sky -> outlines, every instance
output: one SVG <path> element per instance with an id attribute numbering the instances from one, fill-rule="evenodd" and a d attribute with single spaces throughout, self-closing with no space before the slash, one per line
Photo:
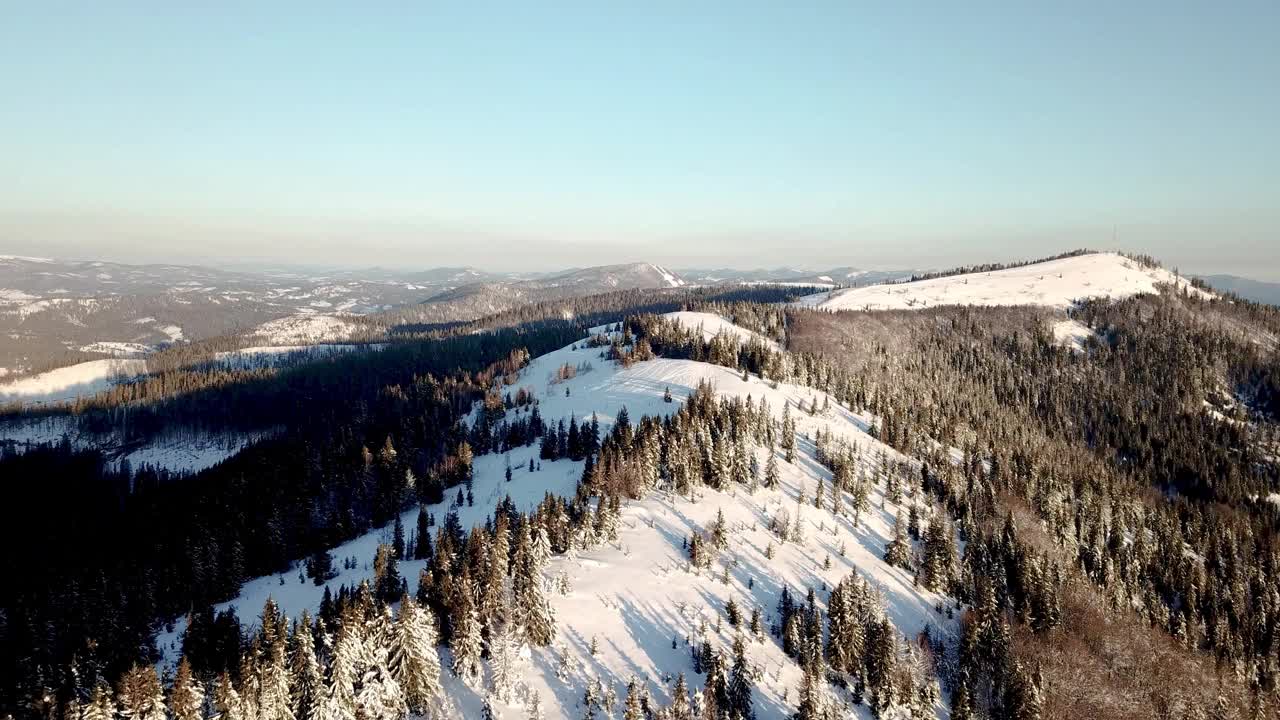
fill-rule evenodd
<path id="1" fill-rule="evenodd" d="M 213 3 L 0 2 L 0 252 L 125 261 L 425 266 L 468 264 L 497 270 L 538 269 L 643 260 L 678 266 L 930 267 L 1041 256 L 1080 247 L 1148 252 L 1187 272 L 1226 272 L 1280 281 L 1280 2 L 1263 1 L 1008 3 L 721 2 Z"/>

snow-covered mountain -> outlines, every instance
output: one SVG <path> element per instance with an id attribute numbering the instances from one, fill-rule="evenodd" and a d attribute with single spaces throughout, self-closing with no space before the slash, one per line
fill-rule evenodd
<path id="1" fill-rule="evenodd" d="M 1144 293 L 1155 293 L 1163 286 L 1198 293 L 1204 292 L 1189 286 L 1189 281 L 1162 268 L 1146 266 L 1137 261 L 1116 253 L 1086 253 L 999 270 L 945 275 L 921 280 L 842 289 L 806 296 L 795 304 L 826 310 L 872 310 L 917 309 L 941 305 L 1012 306 L 1025 305 L 1066 308 L 1081 300 L 1093 297 L 1123 298 Z"/>
<path id="2" fill-rule="evenodd" d="M 572 269 L 518 280 L 491 280 L 467 284 L 438 294 L 415 306 L 398 310 L 394 314 L 397 322 L 435 323 L 474 319 L 515 308 L 524 304 L 604 293 L 618 290 L 678 288 L 688 284 L 681 276 L 659 265 L 644 262 Z"/>
<path id="3" fill-rule="evenodd" d="M 742 283 L 790 283 L 799 285 L 830 286 L 859 286 L 899 280 L 911 277 L 913 270 L 869 270 L 846 266 L 822 270 L 783 267 L 770 269 L 698 268 L 680 269 L 680 274 L 691 284 L 708 285 Z"/>
<path id="4" fill-rule="evenodd" d="M 652 263 L 632 263 L 545 273 L 492 273 L 469 267 L 445 267 L 410 272 L 379 269 L 308 272 L 284 269 L 265 269 L 260 272 L 233 271 L 186 265 L 137 265 L 92 261 L 71 261 L 0 255 L 0 331 L 7 339 L 0 346 L 0 376 L 25 374 L 103 357 L 139 357 L 170 344 L 232 334 L 248 336 L 250 343 L 297 345 L 348 340 L 359 333 L 356 317 L 422 304 L 418 312 L 430 323 L 469 320 L 525 303 L 632 288 L 675 288 L 686 284 L 678 274 Z"/>
<path id="5" fill-rule="evenodd" d="M 897 647 L 908 656 L 912 641 L 927 629 L 932 637 L 956 639 L 957 623 L 949 611 L 955 601 L 920 587 L 909 572 L 885 563 L 886 548 L 895 536 L 895 518 L 918 499 L 918 488 L 894 499 L 887 488 L 888 472 L 912 478 L 919 468 L 866 432 L 875 418 L 848 410 L 822 392 L 791 384 L 770 382 L 709 363 L 661 358 L 625 365 L 602 359 L 600 350 L 581 341 L 533 360 L 520 373 L 514 387 L 531 392 L 547 422 L 597 420 L 606 433 L 625 408 L 631 419 L 671 416 L 699 386 L 709 386 L 717 399 L 766 406 L 775 424 L 791 417 L 798 442 L 795 460 L 755 443 L 749 453 L 762 476 L 775 464 L 779 479 L 775 487 L 698 488 L 689 498 L 664 486 L 623 507 L 616 537 L 552 559 L 543 576 L 556 620 L 555 641 L 548 647 L 525 648 L 516 661 L 515 689 L 508 701 L 489 699 L 499 718 L 526 718 L 524 703 L 536 693 L 548 718 L 582 717 L 584 691 L 597 684 L 621 699 L 633 679 L 662 706 L 672 701 L 672 678 L 683 673 L 692 692 L 700 689 L 705 679 L 693 670 L 693 651 L 705 642 L 727 653 L 738 635 L 746 636 L 746 657 L 755 670 L 754 695 L 756 718 L 789 718 L 797 708 L 802 669 L 769 634 L 784 587 L 800 600 L 811 587 L 824 610 L 828 590 L 856 576 L 897 636 Z M 506 497 L 521 511 L 532 511 L 547 494 L 571 496 L 585 467 L 580 460 L 539 461 L 536 446 L 475 458 L 471 488 L 475 504 L 447 501 L 424 509 L 439 519 L 455 512 L 464 528 L 486 522 Z M 304 579 L 301 567 L 246 583 L 239 597 L 217 607 L 252 619 L 269 597 L 290 617 L 319 611 L 323 596 L 372 578 L 376 548 L 391 539 L 390 525 L 330 550 L 344 569 L 322 586 Z M 818 461 L 815 439 L 820 435 L 856 454 L 867 485 L 866 509 L 856 513 L 854 495 L 833 489 L 831 472 Z M 485 698 L 480 689 L 444 672 L 443 717 L 478 718 Z M 667 315 L 688 327 L 745 341 L 758 336 L 714 314 L 684 312 Z M 688 538 L 713 534 L 719 522 L 730 542 L 702 567 L 689 562 Z M 182 621 L 157 639 L 166 664 L 175 662 L 184 626 Z M 398 564 L 412 594 L 425 561 L 411 560 Z M 764 623 L 758 636 L 745 627 L 754 611 Z M 743 614 L 738 628 L 727 618 L 730 602 Z M 405 527 L 413 527 L 417 508 L 400 518 Z M 528 408 L 507 410 L 509 420 L 525 416 Z M 485 685 L 492 683 L 493 667 L 487 667 Z M 843 698 L 848 692 L 832 688 L 833 696 Z"/>
<path id="6" fill-rule="evenodd" d="M 138 357 L 170 344 L 250 331 L 271 343 L 341 340 L 350 334 L 350 318 L 419 301 L 461 284 L 494 277 L 471 268 L 449 268 L 397 274 L 382 270 L 303 273 L 298 271 L 266 270 L 259 272 L 232 271 L 185 265 L 130 265 L 118 263 L 0 256 L 0 332 L 6 339 L 0 346 L 0 376 L 22 374 L 101 357 Z"/>

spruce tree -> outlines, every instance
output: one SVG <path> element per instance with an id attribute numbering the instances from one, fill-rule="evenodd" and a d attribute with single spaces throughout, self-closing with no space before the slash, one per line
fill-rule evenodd
<path id="1" fill-rule="evenodd" d="M 166 709 L 164 693 L 158 676 L 154 667 L 149 665 L 145 666 L 135 666 L 122 677 L 117 695 L 120 716 L 126 720 L 166 720 Z"/>
<path id="2" fill-rule="evenodd" d="M 216 717 L 220 720 L 245 720 L 242 710 L 242 703 L 238 693 L 231 680 L 229 673 L 224 671 L 219 677 L 214 692 L 213 704 Z M 337 718 L 340 716 L 334 715 L 325 717 Z"/>
<path id="3" fill-rule="evenodd" d="M 110 687 L 104 683 L 100 683 L 94 687 L 88 703 L 84 706 L 79 720 L 114 720 L 116 713 L 115 705 Z"/>
<path id="4" fill-rule="evenodd" d="M 169 698 L 169 708 L 174 720 L 202 720 L 205 693 L 201 683 L 194 677 L 189 660 L 184 656 L 179 662 Z"/>
<path id="5" fill-rule="evenodd" d="M 730 716 L 739 720 L 754 720 L 754 711 L 752 698 L 751 673 L 745 650 L 745 644 L 740 633 L 735 638 L 733 648 L 734 658 L 728 690 Z"/>
<path id="6" fill-rule="evenodd" d="M 434 620 L 431 613 L 406 596 L 402 601 L 392 633 L 388 655 L 388 667 L 401 689 L 408 709 L 415 714 L 426 714 L 441 694 L 439 656 L 437 650 L 437 638 Z"/>
<path id="7" fill-rule="evenodd" d="M 905 533 L 902 515 L 899 512 L 894 528 L 894 537 L 886 548 L 884 559 L 888 565 L 910 570 L 910 546 Z"/>
<path id="8" fill-rule="evenodd" d="M 451 610 L 453 631 L 451 646 L 453 654 L 452 669 L 455 675 L 459 677 L 469 686 L 474 686 L 479 679 L 481 672 L 481 654 L 482 650 L 481 623 L 473 601 L 473 591 L 469 568 L 464 568 L 463 573 L 458 582 L 453 597 Z"/>
<path id="9" fill-rule="evenodd" d="M 315 652 L 315 643 L 309 611 L 304 610 L 291 639 L 290 671 L 292 676 L 292 708 L 296 720 L 315 720 L 318 715 L 319 702 L 323 694 L 323 678 L 320 665 Z"/>

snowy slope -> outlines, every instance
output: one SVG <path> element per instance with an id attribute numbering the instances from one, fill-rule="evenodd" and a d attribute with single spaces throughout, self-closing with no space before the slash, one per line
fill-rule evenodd
<path id="1" fill-rule="evenodd" d="M 1056 343 L 1072 348 L 1077 351 L 1083 351 L 1087 340 L 1096 335 L 1089 327 L 1076 320 L 1069 319 L 1055 322 L 1051 329 Z"/>
<path id="2" fill-rule="evenodd" d="M 709 340 L 722 332 L 737 337 L 740 342 L 744 344 L 755 338 L 776 351 L 781 349 L 776 342 L 757 333 L 743 328 L 716 314 L 703 312 L 683 311 L 666 313 L 663 317 L 674 319 L 686 327 L 694 329 L 701 329 L 704 339 Z"/>
<path id="3" fill-rule="evenodd" d="M 349 320 L 337 315 L 301 313 L 260 324 L 251 335 L 263 338 L 271 345 L 296 345 L 348 339 L 356 328 Z"/>
<path id="4" fill-rule="evenodd" d="M 1124 298 L 1134 295 L 1158 292 L 1157 284 L 1169 284 L 1180 288 L 1189 287 L 1189 282 L 1164 269 L 1147 268 L 1116 253 L 1092 253 L 997 271 L 957 275 L 905 283 L 875 285 L 816 294 L 799 299 L 795 304 L 827 310 L 867 310 L 918 309 L 940 305 L 968 305 L 991 306 L 1031 305 L 1065 308 L 1080 300 L 1092 297 Z"/>
<path id="5" fill-rule="evenodd" d="M 303 361 L 323 359 L 328 356 L 352 351 L 379 350 L 385 348 L 386 344 L 317 344 L 315 345 L 280 345 L 247 347 L 234 351 L 220 352 L 215 355 L 215 360 L 229 367 L 243 369 L 280 366 Z"/>
<path id="6" fill-rule="evenodd" d="M 830 410 L 813 415 L 795 409 L 799 402 L 823 401 L 825 394 L 782 382 L 775 387 L 753 375 L 747 382 L 732 369 L 693 361 L 661 359 L 637 363 L 625 369 L 599 357 L 599 350 L 569 346 L 535 359 L 520 374 L 519 386 L 533 390 L 547 422 L 596 414 L 606 430 L 625 405 L 631 418 L 671 414 L 702 381 L 710 382 L 720 396 L 766 399 L 777 418 L 789 402 L 797 428 L 799 451 L 794 465 L 779 461 L 781 487 L 771 490 L 721 492 L 703 487 L 696 502 L 660 491 L 624 507 L 618 543 L 551 560 L 546 577 L 571 589 L 549 595 L 557 620 L 557 639 L 550 648 L 533 648 L 521 662 L 522 682 L 541 696 L 548 717 L 582 717 L 580 702 L 589 679 L 598 678 L 623 696 L 626 681 L 635 675 L 661 703 L 670 699 L 665 677 L 684 672 L 692 690 L 700 689 L 703 677 L 692 673 L 688 638 L 700 643 L 703 625 L 712 644 L 725 649 L 734 637 L 728 625 L 717 622 L 732 596 L 746 614 L 760 607 L 767 629 L 784 585 L 802 594 L 812 586 L 824 606 L 826 590 L 855 570 L 881 594 L 888 616 L 900 633 L 913 637 L 927 626 L 948 636 L 956 632 L 955 623 L 934 610 L 947 599 L 913 586 L 911 575 L 881 561 L 898 509 L 877 486 L 872 492 L 871 509 L 855 527 L 850 518 L 812 507 L 812 498 L 821 477 L 830 489 L 830 473 L 814 460 L 813 434 L 820 429 L 857 446 L 868 464 L 881 452 L 893 460 L 906 460 L 865 433 L 871 418 L 844 410 L 832 398 Z M 506 457 L 494 454 L 477 457 L 474 464 L 475 506 L 456 509 L 464 527 L 483 522 L 506 494 L 523 510 L 532 509 L 545 493 L 572 494 L 584 463 L 565 460 L 543 461 L 540 470 L 528 471 L 529 459 L 538 457 L 536 445 L 509 453 L 514 479 L 505 482 Z M 768 633 L 763 640 L 748 643 L 748 657 L 762 670 L 754 693 L 758 718 L 788 718 L 794 711 L 801 671 Z M 286 574 L 247 582 L 238 598 L 217 608 L 234 607 L 241 620 L 252 622 L 269 596 L 290 616 L 318 608 L 324 589 L 302 578 L 298 565 Z M 681 542 L 692 533 L 706 530 L 722 510 L 731 529 L 732 544 L 708 572 L 690 568 Z M 358 564 L 327 583 L 331 590 L 372 577 L 372 562 L 378 543 L 391 540 L 389 525 L 333 549 L 334 561 L 354 557 Z M 478 717 L 481 696 L 444 672 L 444 680 L 452 717 Z M 801 516 L 805 528 L 802 542 L 780 543 L 768 528 L 769 519 L 782 513 Z M 170 664 L 181 650 L 182 621 L 156 641 Z M 414 593 L 422 561 L 400 562 L 400 570 Z M 581 368 L 576 376 L 560 382 L 555 371 L 566 364 Z M 521 707 L 499 707 L 501 718 L 525 717 Z M 451 507 L 448 500 L 427 510 L 441 520 Z M 564 655 L 571 673 L 565 680 L 556 675 Z M 406 529 L 414 526 L 416 507 L 401 517 Z M 763 468 L 768 449 L 755 449 Z M 848 717 L 869 717 L 864 706 Z M 676 402 L 662 401 L 668 387 Z M 774 559 L 763 556 L 772 543 Z"/>
<path id="7" fill-rule="evenodd" d="M 90 361 L 56 369 L 0 386 L 0 403 L 15 402 L 27 404 L 44 404 L 65 402 L 102 391 L 122 380 L 146 373 L 146 361 L 138 359 L 104 359 Z"/>
<path id="8" fill-rule="evenodd" d="M 0 448 L 20 453 L 37 445 L 61 442 L 64 436 L 75 449 L 100 451 L 109 466 L 118 469 L 126 460 L 135 472 L 146 465 L 175 472 L 194 473 L 226 460 L 254 442 L 274 434 L 273 430 L 247 434 L 210 432 L 199 430 L 163 433 L 141 442 L 124 443 L 117 432 L 93 433 L 82 430 L 75 417 L 66 415 L 12 420 L 0 423 Z"/>

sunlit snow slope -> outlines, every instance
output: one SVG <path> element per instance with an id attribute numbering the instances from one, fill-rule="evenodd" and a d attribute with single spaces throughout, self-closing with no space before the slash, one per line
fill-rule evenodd
<path id="1" fill-rule="evenodd" d="M 107 389 L 120 380 L 146 373 L 146 361 L 139 359 L 105 359 L 85 362 L 53 370 L 0 386 L 0 403 L 16 402 L 26 404 L 40 404 L 66 402 Z"/>
<path id="2" fill-rule="evenodd" d="M 581 717 L 585 685 L 596 677 L 624 698 L 626 681 L 635 676 L 661 704 L 670 701 L 668 678 L 684 672 L 692 690 L 700 689 L 704 678 L 692 672 L 689 642 L 705 639 L 724 650 L 736 633 L 722 620 L 726 602 L 732 597 L 746 615 L 759 607 L 766 628 L 775 621 L 777 602 L 784 585 L 801 596 L 811 587 L 824 608 L 829 588 L 855 571 L 881 595 L 887 616 L 901 635 L 912 639 L 926 627 L 947 637 L 956 634 L 955 622 L 935 609 L 949 604 L 947 599 L 913 585 L 911 574 L 882 562 L 900 508 L 886 498 L 883 487 L 872 488 L 870 508 L 856 525 L 847 513 L 839 517 L 811 502 L 820 478 L 830 499 L 831 474 L 814 460 L 813 435 L 820 429 L 857 446 L 868 467 L 882 454 L 892 462 L 909 462 L 865 432 L 871 418 L 848 411 L 831 398 L 830 409 L 812 415 L 798 409 L 799 403 L 824 405 L 825 394 L 800 386 L 770 383 L 724 367 L 686 360 L 654 359 L 623 368 L 599 356 L 599 350 L 574 345 L 539 357 L 522 369 L 517 387 L 533 389 L 546 422 L 597 416 L 606 432 L 624 406 L 632 420 L 673 413 L 702 381 L 710 382 L 719 396 L 764 399 L 779 420 L 788 403 L 797 426 L 798 452 L 793 465 L 779 457 L 780 487 L 749 493 L 744 486 L 726 493 L 702 487 L 694 500 L 659 490 L 624 507 L 617 543 L 551 559 L 546 574 L 550 592 L 556 618 L 556 638 L 551 647 L 529 649 L 520 660 L 521 683 L 540 695 L 548 718 Z M 474 460 L 474 506 L 451 507 L 450 501 L 426 508 L 440 520 L 453 508 L 465 527 L 484 522 L 507 494 L 521 510 L 532 510 L 546 493 L 572 494 L 584 463 L 567 460 L 542 461 L 540 470 L 527 470 L 539 448 L 532 446 L 509 453 L 514 479 L 505 481 L 506 456 L 482 455 Z M 749 641 L 747 655 L 760 671 L 754 690 L 756 716 L 762 720 L 792 716 L 802 671 L 767 631 L 762 639 Z M 234 607 L 241 620 L 252 622 L 269 596 L 290 616 L 318 609 L 324 590 L 303 579 L 297 566 L 285 574 L 247 582 L 238 598 L 217 608 Z M 377 544 L 391 541 L 389 525 L 333 549 L 336 566 L 354 556 L 358 567 L 344 570 L 327 585 L 332 590 L 370 578 Z M 693 533 L 707 530 L 721 510 L 729 526 L 731 543 L 709 570 L 691 568 L 682 542 Z M 467 687 L 444 671 L 446 713 L 451 717 L 479 717 L 484 690 Z M 783 543 L 769 528 L 770 519 L 783 514 L 802 518 L 803 540 Z M 156 641 L 167 662 L 174 663 L 181 647 L 182 622 Z M 749 333 L 718 318 L 682 314 L 680 321 L 731 332 Z M 399 567 L 414 593 L 423 561 L 405 561 Z M 500 718 L 524 718 L 525 710 L 516 704 L 497 707 Z M 567 364 L 579 369 L 576 377 L 558 381 L 556 370 Z M 402 516 L 405 528 L 413 528 L 417 507 Z M 754 451 L 763 469 L 769 449 L 760 447 Z M 570 671 L 563 680 L 556 674 L 563 658 Z M 864 705 L 847 717 L 871 717 Z M 662 400 L 668 387 L 675 402 Z M 445 668 L 449 650 L 441 648 Z M 773 559 L 764 557 L 772 544 Z"/>
<path id="3" fill-rule="evenodd" d="M 1133 295 L 1158 292 L 1160 284 L 1172 285 L 1180 289 L 1189 286 L 1188 281 L 1164 269 L 1143 267 L 1138 263 L 1115 253 L 1091 253 L 1002 270 L 957 275 L 897 284 L 885 284 L 831 291 L 802 298 L 795 304 L 829 310 L 869 310 L 918 309 L 941 305 L 1011 306 L 1029 305 L 1065 308 L 1089 297 L 1125 298 Z"/>

